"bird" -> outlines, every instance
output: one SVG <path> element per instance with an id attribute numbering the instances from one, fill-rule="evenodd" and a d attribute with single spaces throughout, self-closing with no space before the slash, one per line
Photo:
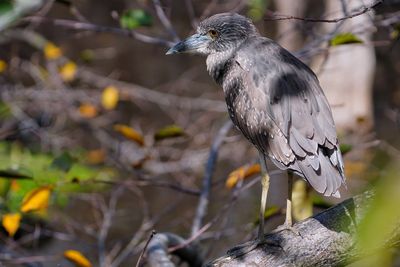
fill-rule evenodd
<path id="1" fill-rule="evenodd" d="M 205 19 L 199 23 L 196 33 L 172 46 L 166 54 L 190 53 L 206 56 L 207 71 L 210 75 L 223 90 L 229 115 L 233 123 L 258 150 L 261 169 L 261 181 L 262 187 L 258 236 L 262 238 L 264 234 L 264 217 L 270 182 L 266 161 L 268 159 L 280 169 L 288 171 L 288 193 L 286 207 L 286 217 L 281 229 L 292 229 L 292 210 L 291 193 L 294 173 L 304 179 L 320 194 L 340 198 L 339 188 L 346 185 L 343 160 L 339 146 L 335 125 L 330 106 L 316 75 L 307 65 L 273 40 L 262 36 L 249 18 L 236 13 L 220 13 Z"/>

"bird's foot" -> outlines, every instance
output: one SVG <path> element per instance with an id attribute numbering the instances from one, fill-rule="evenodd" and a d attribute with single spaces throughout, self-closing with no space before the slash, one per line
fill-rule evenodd
<path id="1" fill-rule="evenodd" d="M 288 231 L 296 235 L 301 237 L 301 235 L 299 231 L 293 227 L 293 225 L 289 223 L 285 222 L 285 223 L 279 226 L 271 232 L 271 233 L 275 234 L 284 231 Z"/>

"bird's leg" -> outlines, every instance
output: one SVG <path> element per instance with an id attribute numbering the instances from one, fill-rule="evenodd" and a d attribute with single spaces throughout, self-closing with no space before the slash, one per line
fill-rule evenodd
<path id="1" fill-rule="evenodd" d="M 258 238 L 261 240 L 263 236 L 264 232 L 264 220 L 266 205 L 268 192 L 269 188 L 270 180 L 269 176 L 267 172 L 267 168 L 264 154 L 260 152 L 260 156 L 261 174 L 262 194 L 261 198 L 260 215 L 260 222 L 259 227 Z"/>
<path id="2" fill-rule="evenodd" d="M 288 188 L 287 201 L 286 212 L 286 216 L 284 224 L 279 226 L 273 231 L 274 233 L 286 230 L 290 231 L 297 235 L 300 235 L 299 231 L 294 228 L 293 229 L 292 212 L 292 194 L 293 178 L 293 174 L 290 170 L 288 173 Z"/>
<path id="3" fill-rule="evenodd" d="M 292 195 L 293 177 L 293 173 L 289 171 L 288 174 L 288 190 L 287 201 L 286 212 L 286 216 L 284 224 L 287 228 L 292 227 Z"/>

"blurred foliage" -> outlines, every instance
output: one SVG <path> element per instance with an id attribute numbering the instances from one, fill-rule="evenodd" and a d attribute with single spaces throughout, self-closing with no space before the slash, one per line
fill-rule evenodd
<path id="1" fill-rule="evenodd" d="M 257 21 L 262 19 L 264 15 L 266 9 L 269 3 L 269 1 L 267 0 L 250 0 L 248 3 L 248 7 L 247 16 L 249 16 L 252 20 Z"/>
<path id="2" fill-rule="evenodd" d="M 3 214 L 3 224 L 7 224 L 8 230 L 11 236 L 15 231 L 11 226 L 13 222 L 17 223 L 16 217 L 13 217 L 9 214 L 15 214 L 31 212 L 41 216 L 46 215 L 48 206 L 51 202 L 60 205 L 60 204 L 66 205 L 67 195 L 71 192 L 101 189 L 93 183 L 89 184 L 90 181 L 95 179 L 110 180 L 114 175 L 113 171 L 109 169 L 96 169 L 77 162 L 85 160 L 86 153 L 77 153 L 77 157 L 73 157 L 68 153 L 64 153 L 57 157 L 47 154 L 33 152 L 17 143 L 0 142 L 0 198 L 1 206 L 0 213 Z M 88 182 L 87 186 L 82 182 Z"/>
<path id="3" fill-rule="evenodd" d="M 351 151 L 353 147 L 352 146 L 352 145 L 344 143 L 343 143 L 341 144 L 340 145 L 340 150 L 342 154 L 343 155 L 344 155 Z"/>
<path id="4" fill-rule="evenodd" d="M 113 127 L 115 131 L 119 133 L 128 139 L 134 141 L 141 146 L 144 146 L 144 139 L 143 135 L 139 133 L 139 132 L 127 125 L 119 124 L 115 124 Z"/>
<path id="5" fill-rule="evenodd" d="M 245 165 L 240 167 L 232 171 L 228 176 L 225 183 L 226 188 L 231 189 L 235 187 L 237 183 L 245 179 L 250 177 L 255 174 L 260 174 L 261 170 L 261 168 L 260 164 L 247 164 Z"/>
<path id="6" fill-rule="evenodd" d="M 329 43 L 331 46 L 335 46 L 347 44 L 363 43 L 363 41 L 353 33 L 339 33 L 332 38 Z"/>
<path id="7" fill-rule="evenodd" d="M 163 128 L 162 128 L 155 133 L 154 138 L 157 141 L 168 138 L 177 137 L 185 135 L 185 133 L 183 129 L 180 126 L 176 125 L 170 125 Z"/>
<path id="8" fill-rule="evenodd" d="M 153 22 L 153 20 L 150 14 L 149 14 L 145 11 L 141 9 L 129 9 L 131 10 L 126 10 L 122 15 L 120 19 L 120 23 L 121 27 L 128 29 L 135 29 L 142 26 L 151 26 Z"/>
<path id="9" fill-rule="evenodd" d="M 393 235 L 400 222 L 400 211 L 399 207 L 400 199 L 400 181 L 399 177 L 400 169 L 396 163 L 388 167 L 384 175 L 377 182 L 374 187 L 375 194 L 372 199 L 372 203 L 358 227 L 357 240 L 358 238 L 358 251 L 363 255 L 368 255 L 372 253 L 374 256 L 362 262 L 362 267 L 363 266 L 393 266 L 390 262 L 392 252 L 388 249 L 388 245 L 396 241 L 394 238 L 400 238 Z"/>
<path id="10" fill-rule="evenodd" d="M 21 214 L 19 213 L 6 213 L 8 214 L 4 214 L 2 220 L 2 225 L 9 235 L 10 236 L 14 236 L 19 227 L 21 218 Z"/>
<path id="11" fill-rule="evenodd" d="M 12 1 L 10 0 L 2 0 L 0 3 L 0 15 L 3 15 L 4 13 L 8 12 L 12 9 L 13 5 L 12 7 Z"/>
<path id="12" fill-rule="evenodd" d="M 90 261 L 80 252 L 76 250 L 68 250 L 64 251 L 64 257 L 73 263 L 78 267 L 91 267 L 92 265 Z"/>
<path id="13" fill-rule="evenodd" d="M 116 108 L 117 105 L 119 100 L 119 91 L 116 87 L 112 86 L 108 86 L 103 90 L 101 102 L 102 102 L 102 106 L 107 110 L 111 110 L 115 108 Z"/>
<path id="14" fill-rule="evenodd" d="M 7 66 L 7 64 L 4 60 L 0 60 L 0 73 L 4 72 L 6 70 Z"/>
<path id="15" fill-rule="evenodd" d="M 307 187 L 307 183 L 303 180 L 302 179 L 300 180 L 296 180 L 293 185 L 292 194 L 292 210 L 293 218 L 298 221 L 305 219 L 313 215 L 313 202 L 309 191 Z"/>

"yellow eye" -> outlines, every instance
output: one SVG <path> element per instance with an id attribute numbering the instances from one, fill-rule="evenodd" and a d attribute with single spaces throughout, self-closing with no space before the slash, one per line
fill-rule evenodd
<path id="1" fill-rule="evenodd" d="M 208 33 L 209 36 L 214 39 L 218 37 L 218 32 L 215 30 L 209 30 Z"/>

